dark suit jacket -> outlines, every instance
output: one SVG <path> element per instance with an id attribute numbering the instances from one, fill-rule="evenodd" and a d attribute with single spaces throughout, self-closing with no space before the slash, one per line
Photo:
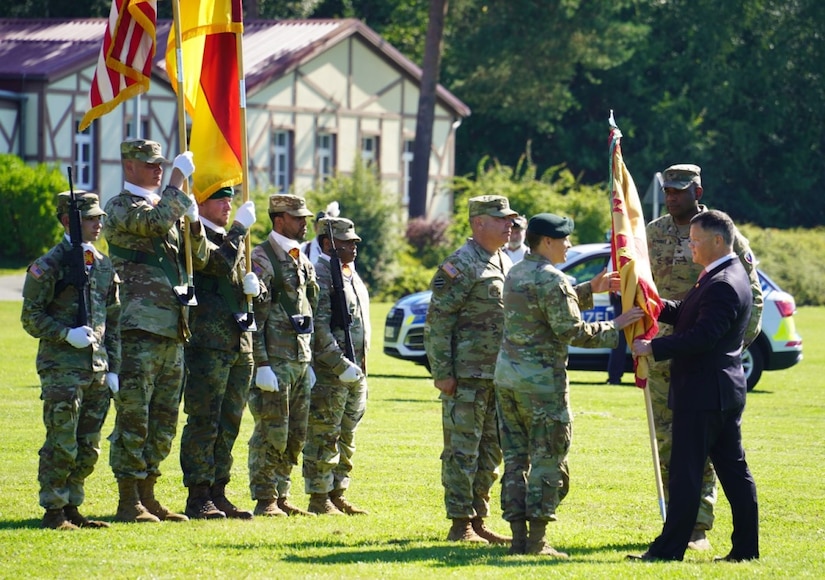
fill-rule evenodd
<path id="1" fill-rule="evenodd" d="M 748 275 L 739 260 L 733 259 L 718 266 L 701 278 L 681 301 L 665 301 L 660 320 L 674 325 L 674 334 L 653 340 L 651 345 L 655 360 L 672 359 L 669 407 L 674 410 L 728 410 L 744 406 L 747 387 L 741 361 L 744 337 L 751 311 L 752 297 Z"/>

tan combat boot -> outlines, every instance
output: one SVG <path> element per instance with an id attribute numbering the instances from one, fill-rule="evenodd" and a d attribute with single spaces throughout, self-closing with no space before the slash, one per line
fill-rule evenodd
<path id="1" fill-rule="evenodd" d="M 359 508 L 348 501 L 344 496 L 344 489 L 337 489 L 329 493 L 329 497 L 333 505 L 342 512 L 347 515 L 369 515 L 366 510 Z"/>
<path id="2" fill-rule="evenodd" d="M 289 502 L 286 497 L 279 497 L 277 500 L 277 504 L 279 508 L 289 516 L 293 516 L 298 515 L 315 517 L 316 514 L 310 512 L 297 507 Z"/>
<path id="3" fill-rule="evenodd" d="M 67 505 L 63 509 L 66 519 L 76 526 L 86 528 L 106 528 L 110 527 L 110 524 L 106 522 L 97 520 L 91 520 L 80 514 L 77 506 Z"/>
<path id="4" fill-rule="evenodd" d="M 160 520 L 155 516 L 147 511 L 140 501 L 137 489 L 137 481 L 133 478 L 118 478 L 119 501 L 115 518 L 116 521 L 132 523 L 158 523 Z"/>
<path id="5" fill-rule="evenodd" d="M 277 499 L 272 498 L 270 499 L 266 499 L 258 500 L 253 512 L 255 516 L 272 517 L 285 517 L 288 515 L 277 506 Z"/>
<path id="6" fill-rule="evenodd" d="M 529 533 L 527 541 L 526 550 L 526 554 L 548 556 L 560 559 L 569 559 L 568 554 L 557 550 L 551 547 L 545 540 L 546 526 L 547 520 L 531 519 Z"/>
<path id="7" fill-rule="evenodd" d="M 47 509 L 41 522 L 41 527 L 47 529 L 52 529 L 64 531 L 76 530 L 80 528 L 66 519 L 63 509 L 57 508 L 55 509 Z"/>
<path id="8" fill-rule="evenodd" d="M 254 517 L 251 511 L 240 509 L 236 506 L 226 497 L 225 490 L 227 483 L 223 482 L 212 485 L 209 491 L 213 503 L 217 509 L 225 513 L 227 518 L 248 520 Z"/>
<path id="9" fill-rule="evenodd" d="M 482 518 L 477 516 L 477 517 L 472 518 L 472 527 L 476 534 L 483 538 L 492 544 L 507 544 L 511 542 L 512 538 L 502 535 L 496 533 L 486 527 Z"/>
<path id="10" fill-rule="evenodd" d="M 308 509 L 309 512 L 319 515 L 327 515 L 340 516 L 345 514 L 337 508 L 330 500 L 327 494 L 311 494 Z"/>
<path id="11" fill-rule="evenodd" d="M 452 521 L 453 522 L 447 537 L 447 541 L 464 542 L 481 543 L 488 544 L 487 540 L 477 534 L 472 527 L 471 518 L 466 517 L 464 518 L 453 518 Z"/>
<path id="12" fill-rule="evenodd" d="M 510 555 L 526 554 L 527 546 L 527 524 L 526 520 L 510 521 L 511 530 L 513 535 L 509 552 Z"/>
<path id="13" fill-rule="evenodd" d="M 146 509 L 160 520 L 165 521 L 183 522 L 189 519 L 186 515 L 173 512 L 164 506 L 155 498 L 154 489 L 158 475 L 150 475 L 142 480 L 137 480 L 137 487 L 140 501 Z"/>
<path id="14" fill-rule="evenodd" d="M 188 489 L 188 497 L 185 510 L 185 515 L 191 519 L 224 519 L 227 517 L 226 513 L 218 509 L 213 502 L 210 496 L 209 486 L 204 484 L 190 486 Z"/>

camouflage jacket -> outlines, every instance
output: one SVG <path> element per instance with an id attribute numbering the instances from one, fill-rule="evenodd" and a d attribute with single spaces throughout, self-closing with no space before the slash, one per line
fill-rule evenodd
<path id="1" fill-rule="evenodd" d="M 696 282 L 703 267 L 692 260 L 692 254 L 688 245 L 689 225 L 681 226 L 676 225 L 668 213 L 649 223 L 646 228 L 646 234 L 652 274 L 660 297 L 673 300 L 681 300 L 687 292 Z M 763 299 L 761 287 L 756 269 L 756 260 L 747 241 L 737 229 L 733 243 L 733 250 L 739 257 L 750 279 L 753 302 L 750 320 L 745 338 L 745 344 L 752 342 L 759 333 L 761 326 L 761 315 L 763 307 Z M 658 337 L 672 334 L 672 326 L 661 322 Z M 699 211 L 706 211 L 706 206 L 700 204 Z"/>
<path id="2" fill-rule="evenodd" d="M 504 318 L 503 309 L 503 293 L 504 279 L 511 266 L 511 260 L 500 250 L 490 254 L 470 237 L 467 242 L 442 263 L 433 278 L 430 286 L 432 293 L 424 330 L 424 342 L 432 373 L 433 379 L 438 380 L 450 377 L 492 379 L 502 334 Z"/>
<path id="3" fill-rule="evenodd" d="M 236 314 L 246 312 L 247 298 L 243 291 L 243 278 L 246 273 L 244 243 L 246 228 L 235 222 L 225 235 L 205 226 L 209 259 L 203 269 L 195 273 L 195 285 L 198 304 L 190 309 L 190 327 L 192 335 L 188 346 L 233 352 L 252 353 L 252 331 L 242 331 L 235 318 Z M 228 302 L 221 292 L 219 284 L 221 279 L 227 279 L 229 283 L 231 302 Z"/>
<path id="4" fill-rule="evenodd" d="M 315 369 L 319 376 L 326 374 L 340 375 L 346 368 L 344 350 L 345 346 L 344 331 L 340 328 L 332 328 L 333 292 L 330 260 L 323 256 L 318 259 L 315 266 L 319 291 L 318 305 L 316 309 L 314 347 Z M 352 320 L 350 330 L 356 361 L 351 361 L 364 368 L 370 341 L 369 297 L 366 286 L 356 271 L 352 270 L 352 277 L 344 276 L 344 291 L 348 310 Z"/>
<path id="5" fill-rule="evenodd" d="M 304 362 L 310 362 L 312 355 L 312 334 L 297 334 L 288 316 L 280 302 L 280 293 L 285 293 L 288 300 L 295 305 L 297 313 L 312 316 L 318 300 L 318 288 L 314 268 L 306 256 L 301 251 L 296 261 L 279 246 L 269 238 L 252 250 L 252 265 L 254 271 L 266 289 L 266 295 L 255 303 L 255 314 L 257 329 L 253 334 L 253 354 L 256 364 L 264 363 L 272 359 L 280 359 Z M 274 286 L 274 271 L 264 246 L 269 243 L 279 262 L 284 282 L 280 288 Z"/>
<path id="6" fill-rule="evenodd" d="M 495 380 L 496 387 L 530 393 L 562 393 L 568 390 L 567 363 L 567 345 L 591 348 L 614 347 L 618 342 L 618 332 L 611 321 L 590 323 L 582 321 L 581 310 L 592 308 L 592 292 L 589 281 L 573 287 L 565 274 L 554 267 L 549 260 L 537 254 L 529 254 L 511 269 L 504 284 L 504 332 L 496 365 Z"/>
<path id="7" fill-rule="evenodd" d="M 188 308 L 181 305 L 165 272 L 156 264 L 139 260 L 135 261 L 114 255 L 113 245 L 128 251 L 151 255 L 155 253 L 152 240 L 157 237 L 161 240 L 167 258 L 172 260 L 178 273 L 179 284 L 187 284 L 181 218 L 192 201 L 180 190 L 170 186 L 165 189 L 159 202 L 154 206 L 142 197 L 134 195 L 125 190 L 108 201 L 105 208 L 107 214 L 103 230 L 109 245 L 113 263 L 122 281 L 121 296 L 123 307 L 121 319 L 121 331 L 140 330 L 171 338 L 182 338 L 180 328 L 186 322 Z M 201 269 L 207 261 L 208 252 L 202 227 L 198 235 L 191 234 L 193 270 Z"/>
<path id="8" fill-rule="evenodd" d="M 65 341 L 68 331 L 76 326 L 78 298 L 78 292 L 74 286 L 65 286 L 56 296 L 54 291 L 67 274 L 68 266 L 63 263 L 64 256 L 72 247 L 65 239 L 29 267 L 24 284 L 21 320 L 23 327 L 31 336 L 40 339 L 36 364 L 39 373 L 47 370 L 78 369 L 119 373 L 121 360 L 119 320 L 121 308 L 118 289 L 120 281 L 108 257 L 94 249 L 94 262 L 89 272 L 89 295 L 87 299 L 88 324 L 93 330 L 96 341 L 93 345 L 79 350 Z"/>

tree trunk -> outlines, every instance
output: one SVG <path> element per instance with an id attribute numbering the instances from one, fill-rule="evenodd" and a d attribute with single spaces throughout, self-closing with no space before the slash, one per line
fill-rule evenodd
<path id="1" fill-rule="evenodd" d="M 416 134 L 414 143 L 409 196 L 409 218 L 426 217 L 427 209 L 427 191 L 429 176 L 430 151 L 432 143 L 432 135 L 436 98 L 436 89 L 439 77 L 444 24 L 448 7 L 448 0 L 430 0 L 429 19 L 425 48 L 416 126 Z"/>

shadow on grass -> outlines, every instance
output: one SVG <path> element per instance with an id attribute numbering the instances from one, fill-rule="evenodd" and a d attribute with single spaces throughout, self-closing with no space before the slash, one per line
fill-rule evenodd
<path id="1" fill-rule="evenodd" d="M 642 553 L 649 544 L 614 544 L 598 547 L 588 547 L 571 550 L 559 545 L 562 550 L 569 552 L 571 560 L 562 560 L 539 556 L 510 555 L 508 546 L 475 545 L 464 543 L 446 543 L 434 538 L 430 542 L 420 539 L 413 540 L 405 539 L 391 540 L 379 546 L 374 545 L 361 547 L 331 540 L 277 544 L 279 549 L 287 549 L 294 552 L 281 556 L 284 562 L 303 564 L 322 565 L 431 562 L 433 567 L 454 568 L 462 566 L 497 565 L 504 567 L 517 567 L 579 563 L 591 564 L 598 561 L 615 562 L 615 558 L 587 558 L 590 554 L 615 551 L 631 553 Z M 220 546 L 231 550 L 260 549 L 261 545 L 241 545 L 233 544 Z M 338 550 L 333 553 L 320 555 L 312 552 L 319 550 Z"/>
<path id="2" fill-rule="evenodd" d="M 0 530 L 12 530 L 35 529 L 41 529 L 41 519 L 37 518 L 28 518 L 30 519 L 12 520 L 0 520 Z M 91 520 L 103 521 L 112 524 L 121 525 L 123 522 L 115 522 L 113 515 L 99 516 L 83 512 L 84 516 Z"/>

